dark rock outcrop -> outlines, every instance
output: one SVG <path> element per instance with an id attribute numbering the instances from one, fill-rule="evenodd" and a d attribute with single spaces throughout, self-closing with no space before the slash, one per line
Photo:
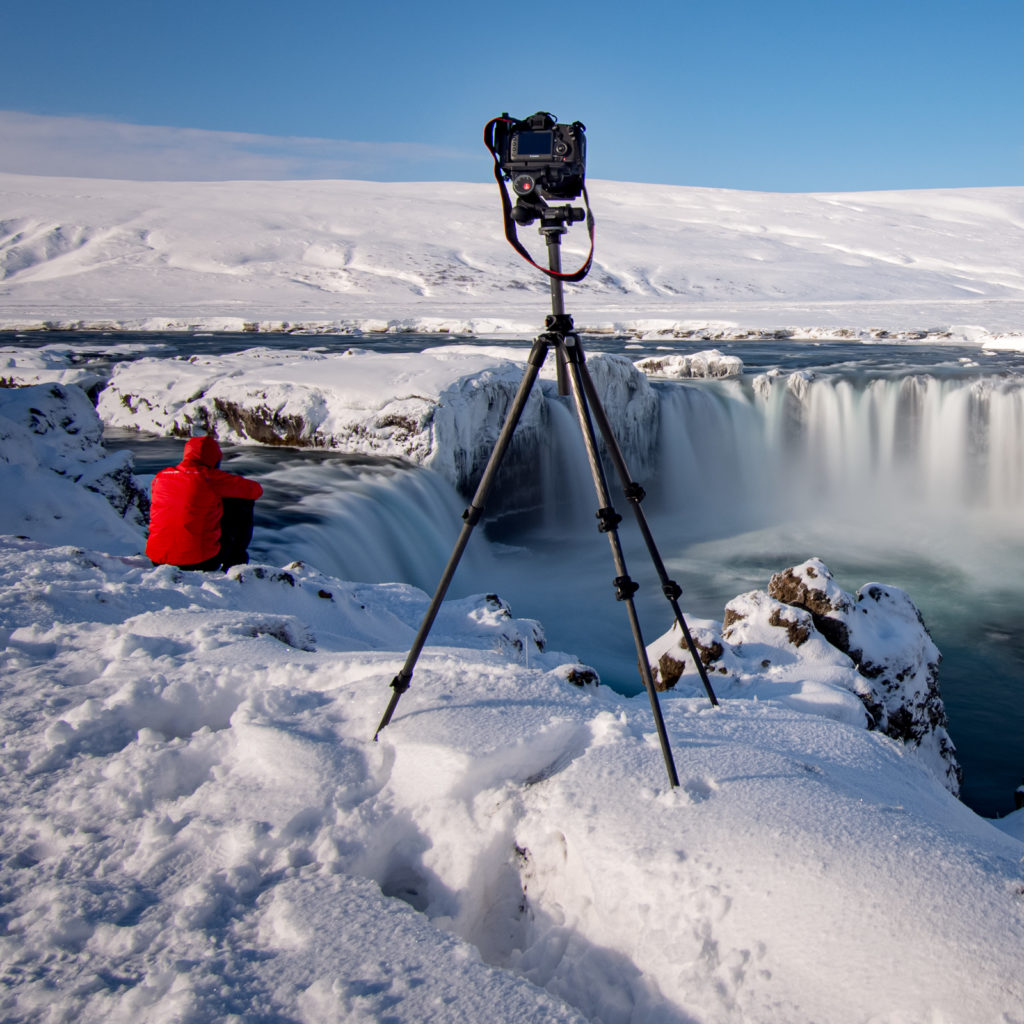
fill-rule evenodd
<path id="1" fill-rule="evenodd" d="M 904 590 L 876 583 L 865 584 L 854 596 L 841 589 L 823 561 L 812 559 L 773 575 L 766 591 L 752 591 L 728 602 L 722 623 L 690 623 L 698 653 L 710 673 L 719 696 L 764 696 L 854 722 L 849 695 L 856 695 L 863 708 L 858 720 L 916 751 L 925 764 L 956 795 L 963 778 L 948 731 L 948 721 L 937 681 L 941 656 L 927 630 L 920 612 Z M 686 673 L 691 658 L 675 627 L 649 647 L 656 684 L 661 690 L 676 686 Z"/>

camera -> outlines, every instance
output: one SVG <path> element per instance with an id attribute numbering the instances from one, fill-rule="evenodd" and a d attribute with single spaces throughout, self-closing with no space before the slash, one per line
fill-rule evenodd
<path id="1" fill-rule="evenodd" d="M 522 197 L 538 194 L 544 198 L 574 200 L 580 195 L 584 187 L 586 142 L 584 125 L 579 122 L 568 124 L 557 123 L 553 116 L 545 112 L 539 112 L 523 120 L 516 120 L 504 114 L 494 122 L 494 151 L 502 172 L 516 194 Z"/>

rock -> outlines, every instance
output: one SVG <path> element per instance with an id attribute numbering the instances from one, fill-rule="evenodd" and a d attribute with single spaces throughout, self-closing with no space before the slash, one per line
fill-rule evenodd
<path id="1" fill-rule="evenodd" d="M 655 689 L 662 692 L 673 689 L 692 660 L 684 638 L 677 625 L 673 624 L 672 629 L 648 649 Z M 690 622 L 688 625 L 697 654 L 706 669 L 723 657 L 724 648 L 712 629 Z M 657 644 L 662 644 L 657 654 L 653 653 Z"/>
<path id="2" fill-rule="evenodd" d="M 724 354 L 716 349 L 686 355 L 670 354 L 663 356 L 652 357 L 633 363 L 637 368 L 647 375 L 677 379 L 720 378 L 741 376 L 745 365 L 739 357 Z"/>
<path id="3" fill-rule="evenodd" d="M 817 558 L 773 575 L 767 591 L 751 591 L 728 602 L 722 622 L 689 623 L 696 646 L 718 696 L 764 697 L 875 729 L 900 742 L 956 795 L 963 778 L 947 729 L 948 724 L 938 684 L 940 656 L 914 603 L 903 590 L 875 583 L 865 584 L 854 597 L 840 588 L 829 569 Z M 689 686 L 688 695 L 700 696 L 699 679 L 678 627 L 674 627 L 647 648 L 658 689 Z"/>
<path id="4" fill-rule="evenodd" d="M 840 589 L 828 568 L 818 559 L 813 559 L 772 576 L 768 592 L 782 602 L 808 610 L 821 634 L 852 660 L 860 674 L 869 682 L 870 693 L 862 696 L 875 728 L 906 744 L 918 746 L 932 758 L 954 793 L 958 792 L 963 778 L 947 729 L 948 723 L 937 680 L 941 655 L 930 636 L 918 608 L 903 590 L 876 583 L 864 584 L 854 597 Z"/>
<path id="5" fill-rule="evenodd" d="M 771 577 L 768 589 L 769 595 L 785 604 L 806 609 L 811 614 L 816 628 L 835 646 L 845 653 L 849 654 L 849 632 L 845 619 L 852 613 L 855 603 L 835 582 L 830 571 L 820 560 L 813 559 L 796 568 L 789 568 Z"/>

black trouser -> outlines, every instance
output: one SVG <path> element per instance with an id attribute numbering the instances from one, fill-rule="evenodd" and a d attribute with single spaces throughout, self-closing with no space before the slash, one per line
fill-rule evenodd
<path id="1" fill-rule="evenodd" d="M 220 549 L 216 555 L 200 563 L 179 567 L 185 570 L 209 571 L 226 570 L 234 565 L 249 563 L 247 549 L 253 533 L 254 500 L 239 498 L 224 498 L 221 526 Z"/>

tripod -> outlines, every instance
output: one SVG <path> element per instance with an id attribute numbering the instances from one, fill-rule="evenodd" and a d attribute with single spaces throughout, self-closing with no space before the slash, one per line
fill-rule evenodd
<path id="1" fill-rule="evenodd" d="M 645 495 L 642 487 L 631 479 L 625 460 L 587 368 L 582 346 L 571 317 L 565 313 L 561 273 L 561 237 L 566 231 L 566 223 L 582 219 L 583 212 L 570 206 L 550 207 L 536 196 L 527 203 L 521 201 L 513 216 L 518 223 L 541 221 L 539 231 L 546 237 L 551 285 L 552 312 L 545 320 L 546 330 L 535 339 L 521 382 L 469 507 L 463 514 L 464 523 L 449 560 L 403 666 L 390 685 L 394 691 L 373 739 L 391 722 L 400 697 L 410 687 L 413 671 L 473 530 L 481 518 L 490 490 L 541 368 L 552 346 L 557 350 L 559 394 L 571 391 L 599 504 L 598 531 L 607 534 L 616 573 L 614 584 L 617 599 L 625 604 L 642 679 L 650 701 L 670 785 L 675 788 L 679 782 L 633 598 L 639 586 L 629 577 L 617 529 L 622 518 L 612 507 L 594 428 L 595 419 L 605 442 L 606 449 L 634 513 L 663 590 L 712 704 L 718 703 L 678 602 L 682 592 L 678 584 L 669 578 L 640 504 Z"/>

